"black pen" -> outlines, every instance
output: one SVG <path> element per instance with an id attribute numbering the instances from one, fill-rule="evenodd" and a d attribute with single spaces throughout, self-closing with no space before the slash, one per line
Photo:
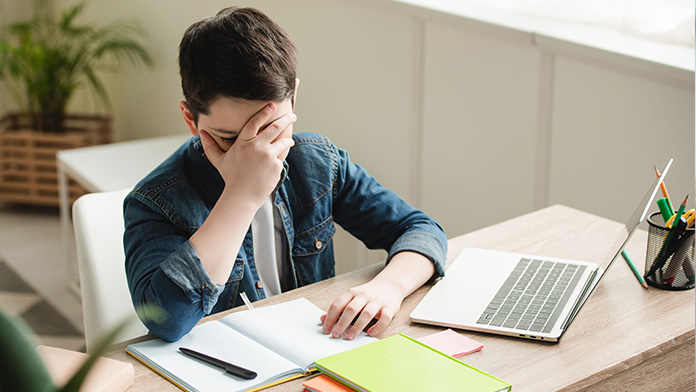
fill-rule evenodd
<path id="1" fill-rule="evenodd" d="M 253 379 L 257 377 L 257 373 L 255 372 L 238 366 L 224 361 L 190 349 L 182 347 L 178 349 L 184 354 L 189 356 L 200 360 L 209 364 L 219 367 L 223 369 L 228 373 L 241 378 L 246 379 Z"/>

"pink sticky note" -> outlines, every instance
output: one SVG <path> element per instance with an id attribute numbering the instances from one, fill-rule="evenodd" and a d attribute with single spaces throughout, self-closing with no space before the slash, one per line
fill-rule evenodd
<path id="1" fill-rule="evenodd" d="M 441 352 L 454 357 L 465 355 L 481 350 L 483 348 L 483 344 L 456 332 L 451 329 L 448 329 L 443 331 L 419 338 L 417 340 Z"/>

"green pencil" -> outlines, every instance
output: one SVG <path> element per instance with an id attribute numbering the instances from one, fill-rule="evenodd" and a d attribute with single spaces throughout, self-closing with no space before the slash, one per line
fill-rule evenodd
<path id="1" fill-rule="evenodd" d="M 628 255 L 625 250 L 621 250 L 623 251 L 621 253 L 627 263 L 642 286 L 647 290 L 648 286 L 646 282 L 642 276 L 638 271 Z"/>

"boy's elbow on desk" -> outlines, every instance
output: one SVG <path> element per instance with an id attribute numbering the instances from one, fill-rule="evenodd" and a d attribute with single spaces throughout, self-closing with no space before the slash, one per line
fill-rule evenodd
<path id="1" fill-rule="evenodd" d="M 159 338 L 165 341 L 170 342 L 174 342 L 180 339 L 190 331 L 190 329 L 185 330 L 181 328 L 172 327 L 171 324 L 173 323 L 164 324 L 160 324 L 149 322 L 144 323 L 148 329 L 149 333 L 153 334 Z"/>
<path id="2" fill-rule="evenodd" d="M 141 320 L 151 334 L 153 334 L 164 341 L 171 342 L 177 341 L 192 330 L 198 321 L 191 323 L 188 318 L 174 316 L 170 314 L 165 314 L 162 320 L 155 321 L 141 318 Z"/>
<path id="3" fill-rule="evenodd" d="M 137 310 L 140 306 L 140 310 L 138 315 L 148 331 L 161 339 L 170 342 L 177 341 L 192 330 L 195 325 L 207 314 L 200 307 L 185 300 L 174 301 L 172 298 L 159 298 L 151 294 L 150 296 L 136 295 L 142 300 L 133 302 Z M 157 317 L 152 317 L 146 312 L 141 311 L 154 308 L 157 309 Z"/>

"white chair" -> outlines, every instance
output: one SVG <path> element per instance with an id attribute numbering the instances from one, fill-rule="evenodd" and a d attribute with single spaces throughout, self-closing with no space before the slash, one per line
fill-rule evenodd
<path id="1" fill-rule="evenodd" d="M 129 320 L 128 324 L 117 337 L 118 342 L 145 334 L 147 330 L 136 316 L 128 288 L 124 266 L 123 234 L 124 230 L 123 211 L 123 201 L 129 190 L 85 194 L 73 204 L 73 222 L 76 240 L 86 344 L 87 351 L 90 352 L 98 341 L 124 321 Z"/>

